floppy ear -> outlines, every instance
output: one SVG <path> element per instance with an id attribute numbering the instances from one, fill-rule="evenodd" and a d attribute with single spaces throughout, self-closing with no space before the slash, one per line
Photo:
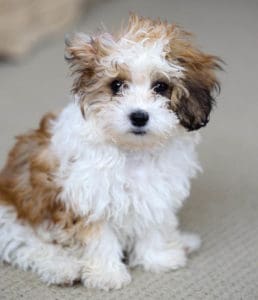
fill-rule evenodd
<path id="1" fill-rule="evenodd" d="M 181 124 L 190 131 L 199 129 L 207 124 L 209 120 L 209 115 L 214 104 L 215 104 L 214 93 L 220 91 L 220 86 L 215 74 L 216 69 L 222 69 L 220 65 L 222 61 L 218 57 L 204 53 L 193 46 L 189 39 L 190 34 L 186 32 L 181 32 L 181 37 L 173 39 L 170 45 L 170 60 L 171 58 L 184 68 L 183 74 L 183 78 L 181 78 L 180 83 L 182 89 L 180 93 L 172 93 L 171 106 L 178 116 Z M 173 94 L 180 95 L 181 96 L 173 98 Z"/>
<path id="2" fill-rule="evenodd" d="M 92 37 L 88 35 L 81 33 L 76 33 L 76 34 L 65 36 L 65 59 L 69 64 L 72 70 L 72 73 L 75 77 L 72 90 L 75 93 L 77 93 L 85 88 L 87 82 L 92 76 L 94 72 L 95 66 L 96 55 L 96 51 L 94 48 L 94 41 Z"/>

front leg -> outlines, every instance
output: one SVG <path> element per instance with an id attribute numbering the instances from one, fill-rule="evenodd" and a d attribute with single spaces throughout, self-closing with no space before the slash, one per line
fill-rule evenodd
<path id="1" fill-rule="evenodd" d="M 82 281 L 85 286 L 89 288 L 97 288 L 105 290 L 118 289 L 130 283 L 131 277 L 127 270 L 127 268 L 122 262 L 122 257 L 123 255 L 121 246 L 116 236 L 111 227 L 106 223 L 98 234 L 87 241 L 85 252 L 83 256 L 83 263 L 84 265 L 82 273 Z"/>
<path id="2" fill-rule="evenodd" d="M 164 272 L 177 269 L 181 267 L 185 266 L 187 259 L 187 254 L 199 248 L 200 244 L 200 240 L 198 236 L 191 234 L 184 234 L 180 235 L 179 231 L 177 229 L 169 230 L 169 234 L 163 231 L 165 230 L 152 229 L 143 237 L 137 239 L 133 250 L 129 258 L 129 265 L 132 267 L 138 266 L 142 266 L 146 271 L 159 272 Z"/>

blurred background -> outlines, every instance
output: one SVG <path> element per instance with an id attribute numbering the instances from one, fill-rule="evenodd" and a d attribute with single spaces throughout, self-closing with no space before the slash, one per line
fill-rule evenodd
<path id="1" fill-rule="evenodd" d="M 4 164 L 8 151 L 14 142 L 14 136 L 36 126 L 43 113 L 53 110 L 58 110 L 68 103 L 71 83 L 67 66 L 64 61 L 64 33 L 78 31 L 93 32 L 103 23 L 111 32 L 118 29 L 122 21 L 126 21 L 130 11 L 149 17 L 165 19 L 171 22 L 176 22 L 196 34 L 197 43 L 204 50 L 219 56 L 226 62 L 225 71 L 219 74 L 222 90 L 208 126 L 202 130 L 203 141 L 199 148 L 200 158 L 205 172 L 194 181 L 190 200 L 180 215 L 183 228 L 199 232 L 204 240 L 204 244 L 200 252 L 191 259 L 187 268 L 171 274 L 157 275 L 145 274 L 136 270 L 134 281 L 131 286 L 120 292 L 111 293 L 105 299 L 125 299 L 131 297 L 135 299 L 153 298 L 158 299 L 198 299 L 258 299 L 258 132 L 258 110 L 257 97 L 258 75 L 258 0 L 90 0 L 0 0 L 0 167 Z M 39 299 L 53 298 L 57 299 L 89 296 L 102 298 L 101 293 L 85 291 L 80 287 L 63 290 L 52 288 L 47 289 L 32 276 L 5 266 L 0 269 L 0 293 L 3 299 L 17 299 L 20 294 Z M 15 287 L 11 293 L 7 283 L 3 276 Z M 24 290 L 23 286 L 30 280 L 31 287 Z"/>

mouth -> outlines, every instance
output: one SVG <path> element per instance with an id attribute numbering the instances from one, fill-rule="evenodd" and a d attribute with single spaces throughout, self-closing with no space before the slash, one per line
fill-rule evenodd
<path id="1" fill-rule="evenodd" d="M 138 129 L 136 130 L 137 129 L 131 131 L 132 134 L 142 136 L 146 134 L 147 132 L 144 130 Z"/>

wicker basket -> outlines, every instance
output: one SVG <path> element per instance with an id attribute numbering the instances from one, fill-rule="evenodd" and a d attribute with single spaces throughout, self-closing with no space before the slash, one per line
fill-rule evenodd
<path id="1" fill-rule="evenodd" d="M 82 5 L 87 0 L 0 0 L 0 57 L 9 58 L 13 59 L 21 57 L 31 49 L 33 45 L 41 39 L 62 29 L 77 17 L 79 16 L 80 9 Z"/>

